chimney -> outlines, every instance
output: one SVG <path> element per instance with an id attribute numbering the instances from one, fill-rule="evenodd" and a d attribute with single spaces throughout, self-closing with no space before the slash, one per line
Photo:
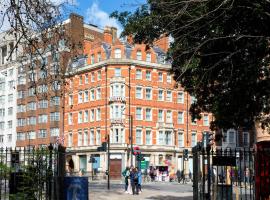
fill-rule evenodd
<path id="1" fill-rule="evenodd" d="M 104 41 L 107 43 L 112 44 L 113 38 L 112 31 L 111 27 L 107 26 L 105 26 L 104 33 Z"/>
<path id="2" fill-rule="evenodd" d="M 116 40 L 117 38 L 117 28 L 115 27 L 111 27 L 112 39 L 113 44 Z"/>

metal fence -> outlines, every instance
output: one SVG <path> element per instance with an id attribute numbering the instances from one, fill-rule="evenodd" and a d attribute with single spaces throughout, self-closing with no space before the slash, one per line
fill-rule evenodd
<path id="1" fill-rule="evenodd" d="M 211 200 L 222 200 L 224 199 L 228 200 L 232 199 L 259 200 L 270 200 L 270 176 L 269 172 L 270 168 L 269 162 L 270 158 L 270 153 L 269 149 L 260 149 L 256 150 L 243 148 L 231 149 L 219 149 L 201 148 L 197 147 L 193 148 L 193 169 L 194 179 L 193 186 L 194 200 L 200 199 Z"/>
<path id="2" fill-rule="evenodd" d="M 48 147 L 36 149 L 37 148 L 17 148 L 13 149 L 5 148 L 7 149 L 0 148 L 0 200 L 23 199 L 28 200 L 59 199 L 58 182 L 58 177 L 60 173 L 60 159 L 64 153 L 64 151 L 59 151 L 59 149 L 52 146 L 48 146 Z"/>

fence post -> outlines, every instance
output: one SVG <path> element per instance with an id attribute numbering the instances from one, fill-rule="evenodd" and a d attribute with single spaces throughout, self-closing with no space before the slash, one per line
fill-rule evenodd
<path id="1" fill-rule="evenodd" d="M 199 156 L 197 144 L 196 146 L 192 148 L 193 160 L 193 200 L 198 200 L 199 195 L 198 191 L 199 175 L 199 169 L 198 156 Z"/>
<path id="2" fill-rule="evenodd" d="M 57 151 L 57 169 L 56 184 L 56 191 L 57 199 L 60 200 L 64 199 L 64 186 L 65 168 L 66 163 L 65 150 L 66 148 L 61 145 L 59 145 Z"/>

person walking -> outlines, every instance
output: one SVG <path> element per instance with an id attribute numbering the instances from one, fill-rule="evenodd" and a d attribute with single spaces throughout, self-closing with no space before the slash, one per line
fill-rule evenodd
<path id="1" fill-rule="evenodd" d="M 139 181 L 138 174 L 138 170 L 137 172 L 136 168 L 133 168 L 130 174 L 130 179 L 132 190 L 132 194 L 135 195 L 135 194 L 138 195 L 138 179 Z"/>
<path id="2" fill-rule="evenodd" d="M 138 170 L 137 166 L 136 169 L 138 172 L 138 192 L 141 193 L 142 191 L 141 187 L 142 185 L 142 174 L 141 170 Z"/>
<path id="3" fill-rule="evenodd" d="M 178 182 L 179 184 L 181 181 L 181 174 L 180 170 L 177 170 L 176 174 Z"/>
<path id="4" fill-rule="evenodd" d="M 127 168 L 122 172 L 123 177 L 124 175 L 125 187 L 125 193 L 128 193 L 128 189 L 129 181 L 130 171 L 129 167 L 125 167 Z"/>
<path id="5" fill-rule="evenodd" d="M 184 172 L 184 171 L 183 169 L 181 173 L 181 177 L 184 185 L 185 184 L 187 183 L 186 180 Z"/>

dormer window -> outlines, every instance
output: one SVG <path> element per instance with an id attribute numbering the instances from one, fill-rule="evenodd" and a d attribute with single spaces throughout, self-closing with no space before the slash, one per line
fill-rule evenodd
<path id="1" fill-rule="evenodd" d="M 117 59 L 121 58 L 121 49 L 117 48 L 117 50 L 116 48 L 114 52 L 115 54 L 115 58 Z"/>
<path id="2" fill-rule="evenodd" d="M 136 56 L 137 60 L 142 60 L 142 52 L 141 51 L 137 51 L 137 52 Z"/>

